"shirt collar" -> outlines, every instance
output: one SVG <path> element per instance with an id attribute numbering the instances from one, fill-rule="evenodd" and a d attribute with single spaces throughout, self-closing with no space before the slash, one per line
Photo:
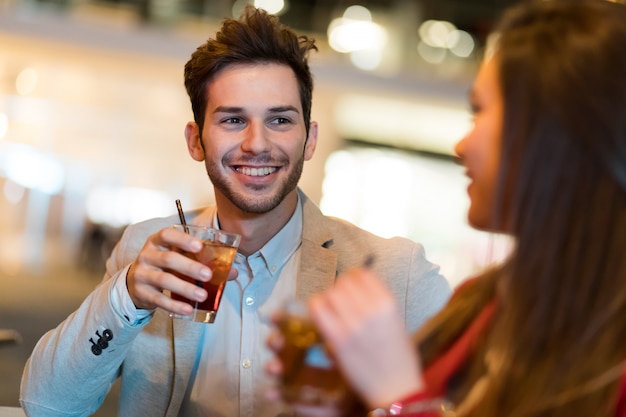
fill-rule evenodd
<path id="1" fill-rule="evenodd" d="M 302 239 L 302 228 L 303 224 L 302 213 L 302 203 L 299 193 L 295 211 L 284 227 L 258 251 L 249 256 L 252 257 L 260 255 L 264 260 L 268 270 L 272 276 L 276 273 L 280 271 L 282 267 L 299 247 Z M 213 226 L 219 230 L 220 226 L 216 210 L 213 217 Z M 241 256 L 238 252 L 237 257 Z"/>
<path id="2" fill-rule="evenodd" d="M 281 270 L 283 265 L 286 263 L 301 244 L 302 230 L 302 209 L 299 196 L 295 211 L 289 220 L 281 230 L 269 241 L 259 251 L 266 263 L 269 272 L 273 275 Z"/>

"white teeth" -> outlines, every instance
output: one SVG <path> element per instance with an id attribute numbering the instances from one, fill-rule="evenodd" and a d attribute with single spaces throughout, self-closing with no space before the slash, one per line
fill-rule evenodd
<path id="1" fill-rule="evenodd" d="M 236 170 L 244 175 L 253 176 L 266 176 L 276 171 L 278 169 L 274 167 L 252 168 L 244 167 L 240 167 Z"/>

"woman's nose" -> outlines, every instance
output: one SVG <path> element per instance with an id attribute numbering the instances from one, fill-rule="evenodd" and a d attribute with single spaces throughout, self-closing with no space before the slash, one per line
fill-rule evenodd
<path id="1" fill-rule="evenodd" d="M 455 156 L 459 161 L 462 160 L 465 150 L 465 142 L 467 135 L 465 135 L 455 144 L 454 149 Z"/>

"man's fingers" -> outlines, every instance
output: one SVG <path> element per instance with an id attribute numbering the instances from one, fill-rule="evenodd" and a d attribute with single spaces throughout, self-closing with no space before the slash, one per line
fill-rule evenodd
<path id="1" fill-rule="evenodd" d="M 159 232 L 152 236 L 152 240 L 155 245 L 168 248 L 177 248 L 187 252 L 196 253 L 200 251 L 202 247 L 202 243 L 200 239 L 173 228 L 164 228 Z"/>
<path id="2" fill-rule="evenodd" d="M 165 271 L 175 271 L 180 274 L 184 275 L 194 280 L 209 281 L 212 276 L 212 270 L 207 266 L 202 264 L 196 260 L 180 252 L 168 250 L 168 251 L 148 251 L 142 251 L 138 257 L 137 262 L 150 268 L 155 269 L 159 269 Z M 167 287 L 163 284 L 162 289 Z"/>

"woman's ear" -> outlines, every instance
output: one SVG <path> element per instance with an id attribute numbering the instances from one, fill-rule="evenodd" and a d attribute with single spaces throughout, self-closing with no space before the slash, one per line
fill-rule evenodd
<path id="1" fill-rule="evenodd" d="M 185 130 L 185 136 L 189 153 L 192 158 L 197 161 L 203 161 L 205 158 L 204 150 L 202 146 L 200 133 L 198 124 L 191 121 L 186 124 Z"/>

